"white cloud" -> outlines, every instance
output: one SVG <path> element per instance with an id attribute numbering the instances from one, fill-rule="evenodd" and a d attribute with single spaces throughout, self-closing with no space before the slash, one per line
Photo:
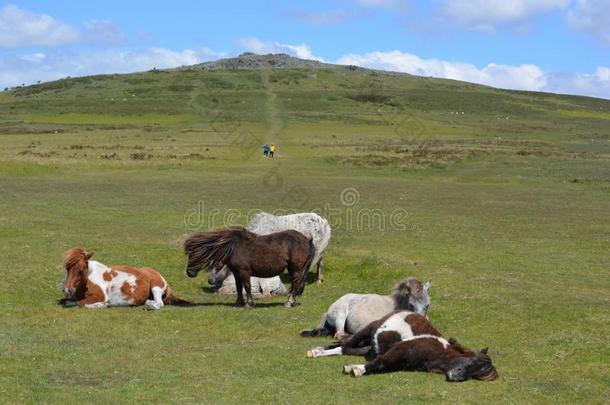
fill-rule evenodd
<path id="1" fill-rule="evenodd" d="M 0 9 L 0 49 L 12 49 L 34 47 L 49 47 L 73 43 L 77 42 L 80 37 L 78 30 L 63 23 L 48 15 L 34 13 L 10 4 Z"/>
<path id="2" fill-rule="evenodd" d="M 469 29 L 490 32 L 494 32 L 499 26 L 512 25 L 522 26 L 527 24 L 531 18 L 557 10 L 564 10 L 569 4 L 571 0 L 440 0 L 440 13 L 445 21 L 459 25 Z"/>
<path id="3" fill-rule="evenodd" d="M 346 64 L 355 65 L 377 69 L 403 72 L 418 75 L 460 80 L 503 88 L 540 91 L 546 84 L 545 74 L 540 68 L 534 65 L 521 65 L 517 66 L 503 65 L 491 63 L 481 69 L 472 64 L 457 62 L 451 62 L 434 59 L 423 59 L 415 55 L 398 51 L 374 52 L 363 54 L 351 54 L 345 55 L 338 60 L 338 64 Z"/>
<path id="4" fill-rule="evenodd" d="M 350 54 L 342 56 L 336 63 L 342 64 L 355 65 L 363 67 L 408 73 L 416 75 L 452 79 L 487 85 L 499 88 L 581 95 L 610 99 L 610 67 L 598 67 L 594 73 L 565 73 L 545 72 L 536 65 L 528 64 L 516 66 L 491 63 L 481 68 L 469 63 L 447 61 L 435 59 L 424 59 L 412 54 L 395 51 L 389 52 L 372 52 L 364 54 Z"/>
<path id="5" fill-rule="evenodd" d="M 549 83 L 544 90 L 558 93 L 577 94 L 610 99 L 610 67 L 598 67 L 594 73 L 580 74 L 575 73 L 561 74 L 550 74 L 548 79 Z"/>
<path id="6" fill-rule="evenodd" d="M 75 53 L 59 52 L 24 54 L 26 55 L 0 57 L 0 88 L 9 87 L 22 84 L 31 84 L 40 80 L 45 81 L 53 80 L 68 76 L 78 76 L 107 73 L 124 73 L 149 70 L 153 68 L 168 68 L 199 63 L 226 56 L 226 54 L 213 51 L 208 48 L 188 49 L 177 51 L 161 48 L 150 48 L 133 51 L 104 50 L 87 53 Z"/>
<path id="7" fill-rule="evenodd" d="M 573 9 L 569 11 L 566 16 L 569 25 L 573 28 L 580 31 L 591 33 L 606 45 L 610 45 L 610 0 L 578 0 Z"/>
<path id="8" fill-rule="evenodd" d="M 242 49 L 259 54 L 278 53 L 283 53 L 305 59 L 324 61 L 321 57 L 318 57 L 313 54 L 310 47 L 306 44 L 295 45 L 285 44 L 273 41 L 262 41 L 259 39 L 254 37 L 238 38 L 237 43 Z"/>

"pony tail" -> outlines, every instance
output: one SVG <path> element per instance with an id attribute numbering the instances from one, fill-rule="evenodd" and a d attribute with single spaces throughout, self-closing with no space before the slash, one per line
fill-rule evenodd
<path id="1" fill-rule="evenodd" d="M 328 313 L 325 313 L 321 320 L 320 324 L 317 328 L 300 330 L 300 336 L 305 337 L 317 337 L 328 336 L 332 334 L 331 331 L 328 320 Z"/>
<path id="2" fill-rule="evenodd" d="M 195 304 L 190 301 L 182 299 L 176 296 L 169 286 L 168 285 L 167 290 L 165 296 L 163 299 L 163 303 L 166 305 L 181 306 L 194 306 Z"/>
<path id="3" fill-rule="evenodd" d="M 312 239 L 309 239 L 309 253 L 307 259 L 305 263 L 304 270 L 301 275 L 299 279 L 299 287 L 295 294 L 296 295 L 301 295 L 303 292 L 305 287 L 305 283 L 313 260 L 316 255 L 316 249 Z"/>

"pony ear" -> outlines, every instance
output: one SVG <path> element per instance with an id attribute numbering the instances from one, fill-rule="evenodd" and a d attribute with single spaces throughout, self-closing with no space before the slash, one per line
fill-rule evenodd
<path id="1" fill-rule="evenodd" d="M 485 354 L 489 353 L 488 352 L 488 348 L 487 347 L 482 349 L 481 349 L 480 353 Z"/>
<path id="2" fill-rule="evenodd" d="M 85 253 L 85 255 L 84 256 L 86 260 L 89 260 L 92 256 L 95 253 L 93 252 L 88 252 L 90 253 Z"/>
<path id="3" fill-rule="evenodd" d="M 423 289 L 427 292 L 430 288 L 432 284 L 431 279 L 430 279 L 423 285 Z"/>

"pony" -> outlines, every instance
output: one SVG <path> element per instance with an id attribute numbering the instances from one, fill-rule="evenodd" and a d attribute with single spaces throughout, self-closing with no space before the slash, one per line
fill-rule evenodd
<path id="1" fill-rule="evenodd" d="M 452 382 L 459 382 L 471 379 L 487 381 L 495 380 L 498 376 L 497 372 L 490 359 L 487 348 L 474 352 L 462 346 L 453 338 L 446 340 L 424 316 L 408 311 L 393 311 L 377 321 L 372 322 L 345 342 L 309 350 L 306 355 L 309 358 L 336 355 L 363 355 L 370 361 L 365 364 L 352 364 L 344 366 L 343 373 L 358 377 L 367 374 L 401 371 L 425 371 L 445 374 L 446 380 Z"/>
<path id="2" fill-rule="evenodd" d="M 75 247 L 64 253 L 63 260 L 67 274 L 63 286 L 64 298 L 58 301 L 66 307 L 75 306 L 90 308 L 99 308 L 115 306 L 135 306 L 144 305 L 145 309 L 158 310 L 165 305 L 191 305 L 191 303 L 175 296 L 165 279 L 154 269 L 147 267 L 139 268 L 123 265 L 109 267 L 99 262 L 90 260 L 94 252 L 88 252 L 82 247 Z"/>
<path id="3" fill-rule="evenodd" d="M 314 213 L 303 213 L 281 216 L 277 216 L 263 212 L 255 215 L 246 228 L 251 232 L 262 235 L 288 230 L 295 230 L 312 239 L 317 252 L 311 264 L 317 267 L 316 278 L 316 283 L 320 285 L 323 281 L 323 253 L 329 242 L 331 235 L 331 228 L 327 220 Z M 210 269 L 208 281 L 220 294 L 236 294 L 235 280 L 231 272 L 225 266 L 218 270 Z M 284 295 L 285 290 L 278 275 L 270 281 L 259 281 L 253 277 L 252 284 L 260 283 L 263 296 L 265 294 L 265 286 L 273 294 Z"/>
<path id="4" fill-rule="evenodd" d="M 251 282 L 252 292 L 253 296 L 268 297 L 275 295 L 286 295 L 287 290 L 279 276 L 268 278 L 262 278 L 251 276 Z M 237 292 L 235 283 L 235 279 L 233 275 L 225 265 L 223 268 L 217 271 L 210 271 L 208 275 L 208 282 L 217 293 L 227 295 L 235 295 Z"/>
<path id="5" fill-rule="evenodd" d="M 334 333 L 334 339 L 339 340 L 345 340 L 372 322 L 382 317 L 391 311 L 403 309 L 426 315 L 430 304 L 429 290 L 431 286 L 431 279 L 424 284 L 413 277 L 409 277 L 396 285 L 389 296 L 384 296 L 376 294 L 347 294 L 341 297 L 332 304 L 322 318 L 319 326 L 314 329 L 306 329 L 301 331 L 301 336 L 306 337 L 326 336 Z"/>
<path id="6" fill-rule="evenodd" d="M 254 306 L 251 290 L 251 276 L 267 278 L 277 276 L 287 268 L 291 278 L 291 287 L 290 294 L 285 306 L 291 307 L 296 305 L 295 297 L 303 293 L 309 268 L 316 254 L 316 250 L 311 239 L 296 231 L 290 230 L 261 236 L 251 232 L 242 227 L 231 227 L 224 229 L 208 232 L 197 232 L 190 235 L 184 242 L 184 252 L 188 255 L 187 274 L 191 278 L 196 277 L 201 268 L 218 269 L 225 265 L 233 274 L 236 281 L 237 295 L 236 306 Z M 244 303 L 242 288 L 245 289 L 247 301 Z"/>

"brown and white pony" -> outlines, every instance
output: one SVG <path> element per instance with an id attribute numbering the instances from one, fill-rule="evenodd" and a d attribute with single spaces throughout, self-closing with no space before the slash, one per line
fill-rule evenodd
<path id="1" fill-rule="evenodd" d="M 156 270 L 147 267 L 137 268 L 124 265 L 119 265 L 108 267 L 101 263 L 90 259 L 93 254 L 80 247 L 76 247 L 64 253 L 64 266 L 67 272 L 66 280 L 63 285 L 64 298 L 58 302 L 66 307 L 75 306 L 90 308 L 100 308 L 114 306 L 138 306 L 143 304 L 146 309 L 160 310 L 164 305 L 189 305 L 190 303 L 175 296 L 166 281 Z"/>
<path id="2" fill-rule="evenodd" d="M 202 268 L 219 269 L 226 265 L 233 274 L 236 282 L 237 295 L 236 306 L 254 306 L 252 295 L 250 277 L 253 276 L 265 278 L 277 276 L 287 268 L 291 278 L 291 289 L 289 298 L 285 305 L 289 307 L 296 305 L 295 297 L 303 292 L 308 271 L 316 254 L 316 250 L 311 239 L 296 231 L 290 230 L 263 235 L 258 235 L 251 232 L 242 227 L 233 227 L 209 232 L 198 232 L 191 235 L 185 240 L 184 245 L 185 252 L 188 256 L 187 275 L 194 278 Z M 247 302 L 244 303 L 242 288 L 246 291 Z"/>
<path id="3" fill-rule="evenodd" d="M 487 347 L 477 353 L 463 347 L 454 339 L 445 339 L 424 316 L 408 311 L 395 311 L 376 321 L 372 322 L 344 343 L 315 348 L 307 352 L 307 358 L 336 355 L 363 355 L 370 361 L 365 364 L 344 365 L 344 373 L 357 377 L 367 374 L 400 371 L 427 371 L 445 374 L 447 381 L 457 382 L 472 379 L 488 381 L 495 380 L 498 375 L 487 353 Z"/>

